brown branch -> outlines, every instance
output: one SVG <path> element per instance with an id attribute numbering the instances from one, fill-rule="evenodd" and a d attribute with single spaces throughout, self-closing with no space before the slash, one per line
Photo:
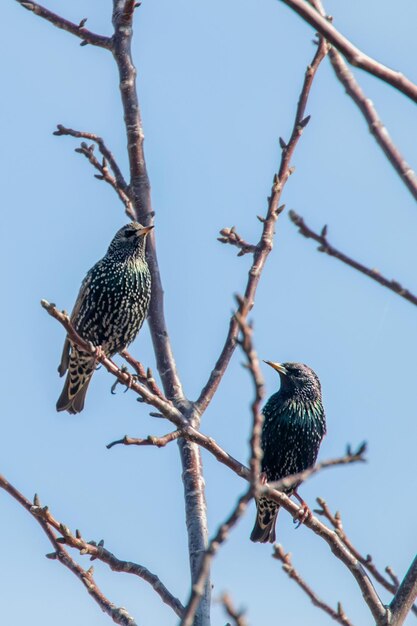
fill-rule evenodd
<path id="1" fill-rule="evenodd" d="M 244 320 L 253 307 L 257 288 L 265 264 L 273 245 L 275 223 L 285 206 L 279 206 L 283 189 L 289 177 L 295 171 L 290 166 L 290 162 L 299 139 L 310 117 L 304 117 L 306 105 L 312 82 L 319 66 L 328 51 L 327 44 L 321 40 L 312 62 L 307 68 L 298 104 L 291 136 L 288 143 L 281 142 L 282 153 L 279 171 L 274 177 L 271 193 L 268 202 L 266 217 L 261 219 L 263 225 L 261 237 L 253 253 L 253 261 L 249 270 L 244 296 L 237 310 L 231 318 L 227 335 L 222 351 L 196 403 L 196 408 L 199 413 L 204 412 L 214 395 L 224 374 L 235 349 L 239 327 L 236 317 L 236 313 Z"/>
<path id="2" fill-rule="evenodd" d="M 125 210 L 130 219 L 136 220 L 132 202 L 129 196 L 129 188 L 113 155 L 106 146 L 103 139 L 99 136 L 92 133 L 74 130 L 61 125 L 57 125 L 58 130 L 53 133 L 56 136 L 60 136 L 67 135 L 78 138 L 85 138 L 96 143 L 103 158 L 101 162 L 94 156 L 94 144 L 88 145 L 83 141 L 79 148 L 75 149 L 76 152 L 84 155 L 93 166 L 100 174 L 94 176 L 99 180 L 103 180 L 112 186 L 125 206 Z M 108 162 L 114 175 L 110 174 L 107 164 Z"/>
<path id="3" fill-rule="evenodd" d="M 256 250 L 256 245 L 250 244 L 240 237 L 240 236 L 235 230 L 234 226 L 231 228 L 223 228 L 220 232 L 221 237 L 218 237 L 218 241 L 222 243 L 233 245 L 240 249 L 237 256 L 242 256 L 249 253 L 253 254 Z"/>
<path id="4" fill-rule="evenodd" d="M 409 569 L 399 587 L 389 607 L 391 615 L 390 616 L 390 626 L 401 626 L 410 610 L 415 608 L 413 604 L 417 597 L 417 555 L 413 561 Z"/>
<path id="5" fill-rule="evenodd" d="M 238 341 L 247 358 L 247 369 L 249 370 L 253 383 L 255 392 L 255 396 L 251 405 L 252 419 L 252 425 L 250 441 L 250 450 L 251 452 L 249 464 L 252 488 L 256 489 L 261 469 L 261 462 L 263 454 L 261 444 L 261 437 L 264 418 L 260 408 L 264 397 L 264 382 L 257 354 L 253 346 L 252 340 L 253 328 L 237 313 L 237 321 L 242 335 L 242 339 Z M 241 300 L 237 297 L 238 302 Z"/>
<path id="6" fill-rule="evenodd" d="M 60 532 L 62 536 L 56 539 L 60 546 L 64 544 L 75 549 L 79 550 L 81 555 L 90 555 L 92 561 L 97 559 L 108 565 L 112 571 L 128 573 L 139 577 L 149 583 L 158 594 L 163 601 L 174 610 L 177 615 L 181 616 L 184 608 L 179 600 L 172 595 L 158 577 L 145 567 L 133 562 L 121 560 L 108 550 L 104 548 L 104 541 L 97 542 L 91 541 L 88 542 L 83 539 L 79 530 L 73 535 L 67 526 L 57 521 L 50 513 L 48 507 L 41 507 L 39 503 L 31 508 L 31 513 L 35 516 L 39 517 L 44 520 L 47 524 Z"/>
<path id="7" fill-rule="evenodd" d="M 417 102 L 417 86 L 402 74 L 385 66 L 371 57 L 365 54 L 338 31 L 328 20 L 323 17 L 309 4 L 304 0 L 279 0 L 291 8 L 316 30 L 330 43 L 342 53 L 351 65 L 362 69 L 389 84 L 404 94 L 415 102 Z"/>
<path id="8" fill-rule="evenodd" d="M 353 100 L 359 108 L 368 124 L 369 130 L 398 174 L 413 196 L 417 201 L 417 177 L 415 173 L 407 163 L 391 139 L 378 114 L 371 100 L 367 98 L 360 86 L 353 75 L 349 70 L 340 53 L 334 48 L 330 48 L 329 57 L 334 70 L 337 77 L 344 87 L 347 93 Z M 326 18 L 325 10 L 320 0 L 310 0 L 310 2 L 322 16 Z"/>
<path id="9" fill-rule="evenodd" d="M 86 18 L 81 20 L 79 24 L 74 23 L 56 14 L 35 2 L 28 2 L 20 0 L 16 1 L 24 8 L 32 12 L 36 15 L 50 22 L 55 26 L 68 32 L 82 39 L 81 45 L 89 44 L 111 50 L 112 48 L 112 38 L 94 33 L 85 28 Z"/>
<path id="10" fill-rule="evenodd" d="M 130 438 L 127 436 L 119 440 L 110 443 L 106 446 L 109 450 L 114 446 L 120 444 L 126 445 L 147 446 L 155 446 L 159 448 L 164 447 L 169 443 L 177 439 L 183 435 L 182 431 L 179 429 L 160 437 L 149 435 L 146 439 L 134 438 Z"/>
<path id="11" fill-rule="evenodd" d="M 223 593 L 219 599 L 228 617 L 230 617 L 233 621 L 233 626 L 248 626 L 248 623 L 244 616 L 244 610 L 236 610 L 234 606 L 231 598 L 229 594 Z"/>
<path id="12" fill-rule="evenodd" d="M 371 573 L 374 578 L 380 585 L 393 594 L 396 594 L 400 585 L 397 577 L 388 565 L 385 570 L 389 577 L 388 580 L 378 569 L 374 563 L 371 555 L 363 556 L 348 538 L 344 530 L 341 517 L 340 512 L 332 513 L 324 499 L 316 498 L 320 508 L 315 510 L 315 512 L 327 519 L 335 529 L 338 536 L 354 557 Z M 417 615 L 417 606 L 412 606 L 413 613 Z"/>
<path id="13" fill-rule="evenodd" d="M 10 495 L 32 515 L 40 525 L 54 548 L 54 552 L 46 556 L 51 559 L 57 560 L 71 571 L 82 583 L 91 596 L 104 612 L 110 616 L 115 623 L 125 626 L 136 626 L 136 623 L 124 607 L 117 607 L 106 598 L 97 585 L 94 580 L 92 567 L 86 570 L 76 563 L 62 545 L 52 528 L 58 529 L 56 524 L 52 524 L 44 518 L 50 515 L 46 506 L 42 510 L 39 505 L 37 496 L 35 496 L 34 505 L 21 494 L 12 484 L 8 482 L 4 476 L 0 475 L 0 488 L 4 489 Z M 38 511 L 42 511 L 41 516 Z"/>
<path id="14" fill-rule="evenodd" d="M 304 237 L 312 239 L 319 243 L 318 251 L 322 252 L 339 260 L 367 276 L 413 304 L 417 306 L 417 296 L 412 293 L 395 280 L 390 280 L 381 275 L 378 270 L 369 268 L 356 261 L 331 245 L 327 238 L 327 226 L 324 226 L 320 234 L 317 233 L 309 228 L 302 217 L 291 209 L 289 216 L 292 222 L 298 227 L 299 231 Z"/>
<path id="15" fill-rule="evenodd" d="M 338 602 L 337 609 L 336 611 L 329 605 L 318 597 L 318 596 L 300 575 L 291 562 L 291 557 L 290 552 L 286 554 L 281 545 L 276 544 L 274 547 L 273 558 L 279 560 L 283 563 L 282 570 L 293 580 L 294 580 L 310 599 L 314 605 L 322 610 L 330 616 L 335 621 L 346 626 L 352 626 L 345 613 L 340 602 Z"/>
<path id="16" fill-rule="evenodd" d="M 189 600 L 184 610 L 180 626 L 192 626 L 195 615 L 202 597 L 210 569 L 211 561 L 217 553 L 220 547 L 227 539 L 230 531 L 237 523 L 244 513 L 250 500 L 254 497 L 251 486 L 249 490 L 240 497 L 234 509 L 227 519 L 220 525 L 215 535 L 210 541 L 208 546 L 201 559 L 199 573 L 197 580 L 193 585 Z"/>

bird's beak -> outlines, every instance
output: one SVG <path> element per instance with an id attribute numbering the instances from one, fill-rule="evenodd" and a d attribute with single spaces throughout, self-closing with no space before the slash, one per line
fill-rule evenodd
<path id="1" fill-rule="evenodd" d="M 266 361 L 267 360 L 263 361 L 270 366 L 279 373 L 285 375 L 289 374 L 288 373 L 286 369 L 282 364 L 276 362 Z"/>
<path id="2" fill-rule="evenodd" d="M 142 228 L 138 230 L 138 236 L 141 237 L 147 235 L 154 227 L 152 224 L 151 226 L 145 227 Z"/>

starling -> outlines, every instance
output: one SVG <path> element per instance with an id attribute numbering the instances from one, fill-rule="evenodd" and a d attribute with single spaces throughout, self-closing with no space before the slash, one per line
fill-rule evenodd
<path id="1" fill-rule="evenodd" d="M 281 384 L 279 391 L 271 396 L 263 409 L 264 421 L 261 440 L 263 455 L 261 466 L 263 479 L 272 482 L 312 467 L 315 463 L 322 439 L 326 432 L 325 412 L 323 408 L 320 382 L 314 371 L 306 365 L 298 363 L 277 363 L 265 361 L 280 374 Z M 279 507 L 274 501 L 261 497 L 257 502 L 257 517 L 250 539 L 255 542 L 275 542 L 275 525 Z M 298 483 L 286 491 L 287 495 L 297 494 Z"/>
<path id="2" fill-rule="evenodd" d="M 71 317 L 71 322 L 79 335 L 96 346 L 100 346 L 108 358 L 125 349 L 134 340 L 147 316 L 151 293 L 151 276 L 145 257 L 146 236 L 153 226 L 144 227 L 137 222 L 131 222 L 120 229 L 113 238 L 105 256 L 90 269 L 82 283 Z M 61 377 L 68 371 L 64 387 L 56 405 L 57 411 L 67 410 L 71 415 L 82 411 L 88 386 L 96 366 L 94 357 L 78 348 L 66 337 L 61 360 L 58 370 Z"/>

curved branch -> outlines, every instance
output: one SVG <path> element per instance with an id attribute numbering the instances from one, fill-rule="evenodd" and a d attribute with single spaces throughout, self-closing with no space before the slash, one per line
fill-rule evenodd
<path id="1" fill-rule="evenodd" d="M 334 257 L 377 282 L 413 304 L 417 306 L 417 296 L 412 293 L 395 280 L 390 280 L 381 275 L 378 270 L 369 268 L 356 261 L 331 245 L 328 241 L 327 236 L 327 225 L 323 227 L 321 233 L 319 234 L 309 228 L 302 217 L 292 210 L 289 213 L 290 220 L 298 227 L 300 233 L 307 238 L 311 238 L 320 244 L 317 250 L 333 257 Z"/>
<path id="2" fill-rule="evenodd" d="M 316 29 L 323 37 L 340 51 L 352 65 L 364 70 L 389 84 L 406 95 L 415 102 L 417 102 L 417 85 L 413 83 L 401 73 L 383 65 L 371 57 L 365 54 L 338 31 L 328 20 L 323 17 L 311 6 L 304 0 L 279 0 L 297 13 L 308 23 Z"/>
<path id="3" fill-rule="evenodd" d="M 56 14 L 35 2 L 28 2 L 20 0 L 16 0 L 22 7 L 32 12 L 36 15 L 48 21 L 58 28 L 62 29 L 82 39 L 81 45 L 89 44 L 111 50 L 112 48 L 112 38 L 105 36 L 99 35 L 83 27 L 87 20 L 85 19 L 81 20 L 79 24 L 74 23 Z"/>

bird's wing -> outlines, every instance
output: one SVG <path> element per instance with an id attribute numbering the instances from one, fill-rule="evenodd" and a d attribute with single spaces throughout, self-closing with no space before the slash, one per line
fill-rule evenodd
<path id="1" fill-rule="evenodd" d="M 75 325 L 82 305 L 89 292 L 92 276 L 92 269 L 87 274 L 82 283 L 72 312 L 70 318 L 71 324 Z M 71 343 L 67 335 L 64 344 L 60 364 L 58 368 L 59 375 L 62 377 L 66 373 L 69 363 L 71 351 Z"/>

